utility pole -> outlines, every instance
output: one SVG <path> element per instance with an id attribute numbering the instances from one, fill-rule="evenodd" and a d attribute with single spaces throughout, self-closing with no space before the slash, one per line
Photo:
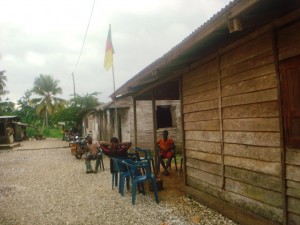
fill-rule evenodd
<path id="1" fill-rule="evenodd" d="M 76 98 L 75 85 L 74 73 L 72 73 L 73 83 L 74 99 L 74 103 L 76 107 Z"/>

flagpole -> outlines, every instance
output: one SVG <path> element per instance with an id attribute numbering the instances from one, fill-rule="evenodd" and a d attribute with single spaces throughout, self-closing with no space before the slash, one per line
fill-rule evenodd
<path id="1" fill-rule="evenodd" d="M 112 43 L 111 32 L 111 24 L 109 24 L 109 30 L 107 38 L 105 51 L 104 66 L 105 69 L 108 70 L 111 68 L 112 68 L 113 84 L 113 89 L 114 93 L 116 91 L 115 86 L 115 79 L 114 68 L 113 57 L 114 51 Z M 118 135 L 118 118 L 117 107 L 117 103 L 116 98 L 113 99 L 114 103 L 115 114 L 114 127 L 114 136 L 119 138 Z"/>
<path id="2" fill-rule="evenodd" d="M 115 122 L 114 126 L 115 130 L 115 136 L 119 138 L 118 135 L 118 120 L 117 107 L 117 103 L 116 98 L 114 98 L 114 102 L 115 116 Z M 112 68 L 113 84 L 113 89 L 115 93 L 115 81 L 114 68 L 114 64 L 112 64 Z"/>
<path id="3" fill-rule="evenodd" d="M 115 97 L 114 99 L 114 105 L 115 117 L 115 121 L 114 126 L 115 132 L 114 136 L 117 137 L 119 138 L 118 139 L 121 137 L 118 137 L 118 118 L 117 107 L 117 102 Z M 115 81 L 114 66 L 114 62 L 112 59 L 112 68 L 113 84 L 113 89 L 114 93 L 116 91 L 115 86 Z M 109 30 L 111 33 L 111 24 L 109 24 Z M 112 39 L 110 36 L 111 42 L 112 44 Z"/>

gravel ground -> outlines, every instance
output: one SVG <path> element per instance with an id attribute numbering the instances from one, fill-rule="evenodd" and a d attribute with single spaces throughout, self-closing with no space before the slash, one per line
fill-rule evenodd
<path id="1" fill-rule="evenodd" d="M 146 195 L 138 194 L 135 207 L 131 203 L 131 193 L 127 190 L 124 197 L 120 196 L 117 188 L 112 189 L 108 158 L 104 158 L 105 171 L 101 171 L 96 174 L 85 174 L 85 168 L 84 159 L 79 160 L 70 154 L 70 149 L 67 143 L 57 139 L 49 139 L 37 141 L 24 141 L 21 146 L 10 151 L 0 150 L 0 224 L 7 225 L 35 225 L 94 224 L 109 225 L 129 224 L 166 225 L 215 224 L 234 225 L 232 221 L 192 200 L 185 198 L 183 194 L 182 181 L 183 177 L 172 170 L 170 176 L 164 179 L 164 190 L 159 192 L 160 203 L 156 205 L 153 193 L 147 190 Z"/>

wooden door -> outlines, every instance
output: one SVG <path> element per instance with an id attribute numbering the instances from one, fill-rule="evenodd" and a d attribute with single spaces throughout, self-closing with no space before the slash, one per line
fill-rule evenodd
<path id="1" fill-rule="evenodd" d="M 283 109 L 284 119 L 285 138 L 286 144 L 289 147 L 300 147 L 300 56 L 281 62 L 279 66 L 280 74 L 282 81 Z"/>

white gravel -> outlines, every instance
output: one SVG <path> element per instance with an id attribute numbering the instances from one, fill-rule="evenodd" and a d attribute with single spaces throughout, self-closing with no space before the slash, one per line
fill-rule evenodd
<path id="1" fill-rule="evenodd" d="M 147 190 L 146 195 L 138 194 L 135 207 L 131 203 L 131 191 L 125 191 L 125 197 L 120 196 L 117 188 L 111 189 L 111 175 L 109 169 L 109 160 L 105 158 L 105 171 L 101 171 L 96 174 L 85 174 L 85 168 L 84 159 L 78 160 L 70 154 L 70 149 L 65 142 L 62 147 L 62 141 L 55 139 L 47 139 L 24 145 L 11 151 L 0 150 L 0 225 L 36 225 L 95 224 L 108 225 L 131 224 L 164 225 L 215 224 L 234 225 L 232 221 L 192 200 L 184 197 L 182 193 L 178 191 L 168 183 L 164 184 L 164 190 L 159 192 L 160 203 L 156 205 L 153 193 Z M 171 171 L 170 179 L 175 177 L 177 173 Z"/>

